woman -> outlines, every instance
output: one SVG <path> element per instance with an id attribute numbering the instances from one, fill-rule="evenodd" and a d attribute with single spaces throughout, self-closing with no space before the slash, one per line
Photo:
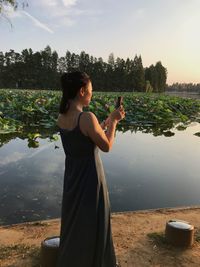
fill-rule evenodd
<path id="1" fill-rule="evenodd" d="M 60 247 L 57 267 L 116 267 L 116 261 L 112 238 L 110 219 L 110 208 L 108 192 L 102 164 L 98 151 L 98 148 L 105 152 L 109 151 L 113 144 L 115 131 L 117 123 L 126 116 L 123 107 L 112 112 L 106 120 L 100 125 L 95 115 L 90 112 L 83 112 L 83 108 L 89 105 L 92 95 L 92 84 L 88 75 L 82 72 L 64 73 L 61 78 L 62 96 L 60 107 L 60 112 L 57 123 L 60 129 L 61 138 L 66 157 L 62 206 L 60 242 Z M 103 132 L 106 126 L 108 131 Z"/>

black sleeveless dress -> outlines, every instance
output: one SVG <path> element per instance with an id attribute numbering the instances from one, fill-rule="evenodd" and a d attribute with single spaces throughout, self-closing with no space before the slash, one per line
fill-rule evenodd
<path id="1" fill-rule="evenodd" d="M 60 243 L 59 253 L 57 267 L 116 267 L 116 260 L 113 244 L 110 220 L 110 206 L 108 192 L 102 162 L 100 158 L 97 146 L 93 143 L 91 139 L 83 134 L 79 127 L 79 122 L 82 112 L 79 114 L 77 126 L 72 130 L 60 129 L 60 133 L 63 146 L 66 157 L 65 162 L 65 168 L 63 194 L 62 205 Z"/>

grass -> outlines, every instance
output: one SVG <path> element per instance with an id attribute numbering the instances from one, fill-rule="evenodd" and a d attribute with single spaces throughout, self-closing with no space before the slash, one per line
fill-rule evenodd
<path id="1" fill-rule="evenodd" d="M 162 232 L 155 232 L 151 233 L 148 233 L 147 235 L 149 239 L 155 243 L 155 245 L 160 246 L 168 245 L 168 243 L 165 237 L 165 234 Z"/>
<path id="2" fill-rule="evenodd" d="M 147 235 L 150 240 L 158 246 L 166 246 L 170 245 L 165 237 L 165 233 L 163 232 L 151 232 L 153 233 L 148 233 Z M 194 241 L 200 243 L 200 228 L 197 228 L 194 234 Z"/>
<path id="3" fill-rule="evenodd" d="M 22 256 L 24 259 L 25 255 L 28 256 L 32 255 L 34 257 L 38 257 L 39 255 L 39 250 L 41 249 L 36 246 L 28 246 L 24 244 L 17 244 L 13 245 L 5 246 L 0 246 L 0 260 L 3 260 L 8 258 L 12 256 Z"/>
<path id="4" fill-rule="evenodd" d="M 199 243 L 200 243 L 200 230 L 198 227 L 195 232 L 195 241 Z"/>
<path id="5" fill-rule="evenodd" d="M 36 221 L 36 222 L 31 223 L 30 226 L 48 226 L 49 224 L 45 222 Z"/>

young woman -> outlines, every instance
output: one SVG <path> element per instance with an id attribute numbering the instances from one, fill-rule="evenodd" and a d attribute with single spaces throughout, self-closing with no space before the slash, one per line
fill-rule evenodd
<path id="1" fill-rule="evenodd" d="M 112 148 L 117 123 L 125 117 L 123 106 L 112 112 L 106 120 L 100 125 L 95 115 L 91 112 L 83 112 L 83 108 L 89 105 L 92 95 L 92 84 L 88 74 L 81 72 L 64 73 L 61 78 L 62 93 L 62 97 L 60 105 L 60 112 L 57 123 L 59 128 L 64 151 L 66 156 L 61 219 L 60 247 L 57 267 L 116 267 L 116 260 L 113 243 L 110 220 L 110 206 L 108 192 L 102 164 L 98 150 L 100 149 L 106 153 Z M 107 126 L 107 132 L 103 131 Z"/>

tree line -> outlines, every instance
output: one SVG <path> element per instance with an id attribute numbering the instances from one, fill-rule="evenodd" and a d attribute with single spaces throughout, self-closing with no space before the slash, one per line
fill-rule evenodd
<path id="1" fill-rule="evenodd" d="M 113 53 L 110 54 L 106 63 L 101 57 L 97 58 L 90 55 L 83 51 L 79 54 L 72 53 L 68 50 L 64 56 L 59 57 L 57 52 L 52 50 L 50 46 L 47 46 L 44 50 L 35 52 L 31 49 L 25 49 L 20 53 L 11 50 L 4 53 L 0 51 L 0 88 L 15 88 L 46 89 L 51 89 L 56 90 L 60 88 L 60 75 L 64 72 L 68 72 L 78 70 L 84 71 L 89 74 L 92 80 L 94 90 L 99 91 L 119 91 L 160 92 L 165 91 L 167 76 L 167 71 L 160 61 L 144 69 L 141 56 L 135 55 L 134 59 L 128 58 L 125 60 L 119 57 L 115 58 Z"/>
<path id="2" fill-rule="evenodd" d="M 172 85 L 168 85 L 166 88 L 166 91 L 171 92 L 181 92 L 192 93 L 196 93 L 200 94 L 200 83 L 195 84 L 193 83 L 173 83 Z"/>

